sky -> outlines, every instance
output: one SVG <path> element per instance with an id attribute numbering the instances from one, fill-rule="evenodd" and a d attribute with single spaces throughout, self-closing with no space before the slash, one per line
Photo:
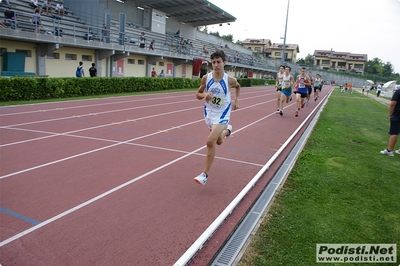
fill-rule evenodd
<path id="1" fill-rule="evenodd" d="M 395 72 L 400 74 L 400 0 L 289 0 L 289 11 L 286 38 L 286 44 L 299 44 L 300 52 L 296 58 L 304 58 L 309 54 L 313 54 L 315 50 L 332 50 L 338 52 L 348 52 L 358 54 L 368 54 L 368 61 L 378 56 L 384 63 L 391 62 Z M 209 25 L 208 30 L 212 32 L 218 32 L 222 35 L 233 34 L 234 41 L 250 38 L 261 39 L 270 39 L 272 43 L 283 43 L 288 0 L 207 0 L 236 18 L 236 21 L 222 26 L 216 25 Z"/>

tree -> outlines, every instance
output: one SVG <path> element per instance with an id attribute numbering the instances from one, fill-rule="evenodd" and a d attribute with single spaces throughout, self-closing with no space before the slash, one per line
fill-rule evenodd
<path id="1" fill-rule="evenodd" d="M 393 73 L 394 75 L 394 70 L 392 64 L 390 62 L 386 62 L 383 66 L 382 72 L 382 76 L 386 77 L 390 77 Z"/>
<path id="2" fill-rule="evenodd" d="M 309 54 L 304 58 L 306 59 L 301 58 L 297 60 L 297 64 L 312 66 L 314 62 L 314 58 L 313 55 Z"/>

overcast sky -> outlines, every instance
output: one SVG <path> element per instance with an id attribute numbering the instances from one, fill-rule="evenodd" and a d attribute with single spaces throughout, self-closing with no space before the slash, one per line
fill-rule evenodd
<path id="1" fill-rule="evenodd" d="M 368 55 L 368 60 L 378 57 L 384 62 L 391 62 L 396 73 L 400 73 L 400 0 L 290 0 L 286 43 L 299 44 L 300 52 L 297 58 L 303 58 L 317 50 L 333 50 L 339 52 L 361 53 Z M 233 34 L 234 41 L 249 38 L 270 39 L 272 43 L 283 43 L 283 39 L 279 39 L 284 36 L 287 6 L 287 0 L 207 0 L 237 18 L 229 27 L 228 24 L 208 26 L 209 31 L 218 32 L 222 35 Z"/>

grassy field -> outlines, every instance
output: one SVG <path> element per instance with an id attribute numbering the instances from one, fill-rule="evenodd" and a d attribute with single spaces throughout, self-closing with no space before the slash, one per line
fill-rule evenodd
<path id="1" fill-rule="evenodd" d="M 349 265 L 400 265 L 400 155 L 391 157 L 378 153 L 387 147 L 389 137 L 387 133 L 389 128 L 388 107 L 358 93 L 348 94 L 340 93 L 337 88 L 331 96 L 312 134 L 292 171 L 243 257 L 239 265 L 322 265 L 316 262 L 316 244 L 347 244 L 351 243 L 368 244 L 397 243 L 397 263 L 355 263 Z M 400 147 L 399 141 L 395 149 Z"/>

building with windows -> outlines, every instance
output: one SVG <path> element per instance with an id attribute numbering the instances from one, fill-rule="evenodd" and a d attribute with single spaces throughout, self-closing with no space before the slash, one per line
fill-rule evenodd
<path id="1" fill-rule="evenodd" d="M 271 47 L 271 41 L 268 39 L 246 39 L 242 42 L 244 46 L 250 49 L 254 52 L 258 53 L 262 56 L 267 58 L 266 53 L 267 49 Z"/>
<path id="2" fill-rule="evenodd" d="M 285 54 L 284 56 L 285 62 L 287 62 L 295 64 L 297 60 L 297 54 L 300 53 L 299 46 L 298 44 L 286 44 L 285 50 Z M 277 59 L 281 59 L 282 57 L 282 52 L 283 44 L 277 43 L 273 43 L 266 51 L 266 56 L 272 58 Z"/>
<path id="3" fill-rule="evenodd" d="M 362 74 L 364 73 L 364 68 L 367 61 L 367 54 L 355 54 L 347 52 L 336 52 L 332 50 L 315 50 L 313 55 L 314 57 L 314 67 L 327 70 L 332 70 L 346 72 L 350 72 Z"/>

